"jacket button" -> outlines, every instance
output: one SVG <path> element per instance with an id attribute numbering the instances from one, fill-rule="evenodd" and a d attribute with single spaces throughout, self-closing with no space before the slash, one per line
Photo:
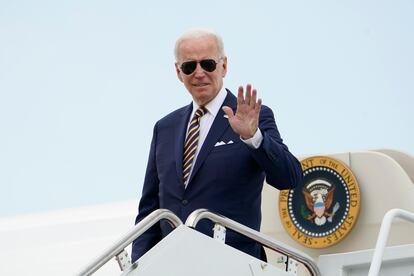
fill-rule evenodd
<path id="1" fill-rule="evenodd" d="M 181 201 L 183 202 L 182 203 L 183 205 L 187 205 L 188 203 L 189 202 L 185 199 Z"/>

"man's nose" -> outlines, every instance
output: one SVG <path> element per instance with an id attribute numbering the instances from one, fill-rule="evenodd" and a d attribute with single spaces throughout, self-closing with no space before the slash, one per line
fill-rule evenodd
<path id="1" fill-rule="evenodd" d="M 197 63 L 197 64 L 194 74 L 195 77 L 203 77 L 205 74 L 205 72 L 201 66 L 200 63 Z"/>

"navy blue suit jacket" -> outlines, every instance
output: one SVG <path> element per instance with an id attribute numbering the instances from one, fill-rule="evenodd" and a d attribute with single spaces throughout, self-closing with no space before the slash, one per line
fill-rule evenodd
<path id="1" fill-rule="evenodd" d="M 230 126 L 224 112 L 220 109 L 201 148 L 193 169 L 187 188 L 184 188 L 182 171 L 183 145 L 187 126 L 192 109 L 192 103 L 171 113 L 157 122 L 154 128 L 149 157 L 136 224 L 155 209 L 164 208 L 171 210 L 184 222 L 189 214 L 196 209 L 205 208 L 223 215 L 258 231 L 261 221 L 261 195 L 264 179 L 271 185 L 279 189 L 294 188 L 302 179 L 302 172 L 300 164 L 296 158 L 290 153 L 280 137 L 271 109 L 263 105 L 260 114 L 259 127 L 263 135 L 263 141 L 258 149 L 251 148 L 241 141 L 239 135 L 234 132 Z M 171 227 L 165 222 L 160 222 L 134 241 L 132 249 L 132 260 L 135 261 L 171 231 Z M 256 257 L 261 258 L 261 247 L 244 237 L 228 230 L 226 236 L 226 243 Z M 207 220 L 201 220 L 196 229 L 212 237 L 213 224 Z M 237 105 L 237 99 L 229 90 L 223 105 L 230 106 L 235 112 Z M 227 142 L 231 140 L 232 144 L 215 147 L 216 142 L 221 141 Z"/>

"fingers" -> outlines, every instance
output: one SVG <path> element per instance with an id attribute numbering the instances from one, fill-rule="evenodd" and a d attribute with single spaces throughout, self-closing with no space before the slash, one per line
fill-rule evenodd
<path id="1" fill-rule="evenodd" d="M 233 110 L 229 107 L 227 106 L 223 106 L 222 109 L 228 117 L 230 120 L 234 115 Z"/>
<path id="2" fill-rule="evenodd" d="M 252 87 L 251 84 L 247 84 L 246 87 L 245 102 L 248 105 L 250 105 L 251 99 L 251 91 Z"/>
<path id="3" fill-rule="evenodd" d="M 261 109 L 262 101 L 262 100 L 263 99 L 259 98 L 254 108 L 256 113 L 259 114 Z"/>
<path id="4" fill-rule="evenodd" d="M 252 89 L 252 85 L 251 84 L 247 84 L 246 87 L 246 92 L 244 96 L 244 90 L 243 86 L 239 86 L 238 91 L 237 101 L 238 105 L 246 104 L 252 109 L 256 109 L 258 104 L 257 97 L 257 91 L 256 89 Z M 259 107 L 260 108 L 261 106 L 261 101 Z"/>
<path id="5" fill-rule="evenodd" d="M 255 108 L 257 95 L 257 90 L 255 89 L 253 89 L 250 102 L 250 106 L 253 110 Z"/>
<path id="6" fill-rule="evenodd" d="M 239 105 L 241 105 L 245 103 L 243 92 L 243 86 L 239 86 L 238 90 L 237 103 Z"/>

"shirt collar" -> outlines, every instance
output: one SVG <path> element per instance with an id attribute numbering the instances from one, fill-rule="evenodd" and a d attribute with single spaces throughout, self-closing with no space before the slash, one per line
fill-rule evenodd
<path id="1" fill-rule="evenodd" d="M 220 108 L 224 102 L 225 99 L 227 95 L 227 92 L 223 85 L 220 91 L 213 100 L 210 101 L 205 107 L 210 114 L 214 117 L 216 116 L 220 109 Z M 199 106 L 193 99 L 193 114 L 199 107 Z"/>

